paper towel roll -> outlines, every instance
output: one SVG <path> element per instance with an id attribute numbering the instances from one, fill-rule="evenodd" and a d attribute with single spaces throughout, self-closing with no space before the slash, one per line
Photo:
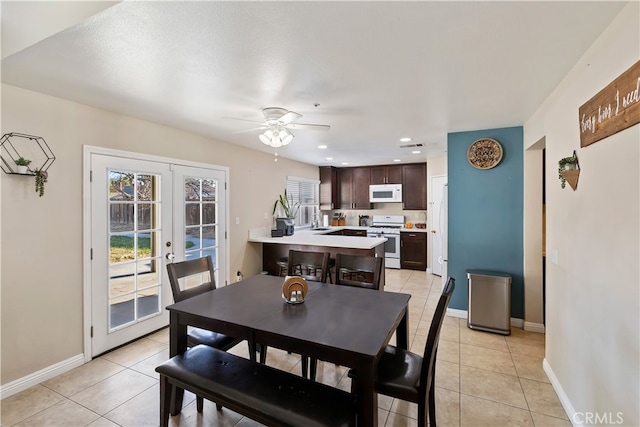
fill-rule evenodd
<path id="1" fill-rule="evenodd" d="M 329 219 L 328 215 L 325 214 L 323 217 L 323 227 L 328 227 L 329 225 Z"/>

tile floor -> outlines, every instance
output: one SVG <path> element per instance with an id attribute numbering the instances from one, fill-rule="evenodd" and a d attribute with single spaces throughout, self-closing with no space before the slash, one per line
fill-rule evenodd
<path id="1" fill-rule="evenodd" d="M 544 336 L 514 328 L 510 337 L 467 329 L 466 320 L 447 316 L 443 324 L 437 361 L 436 394 L 438 424 L 445 426 L 572 426 L 542 368 L 544 353 Z M 1 404 L 1 426 L 158 426 L 159 389 L 155 366 L 168 358 L 168 328 L 150 336 L 95 359 L 89 363 L 3 400 Z M 440 278 L 426 273 L 407 270 L 386 270 L 386 291 L 411 293 L 409 326 L 412 351 L 422 354 L 428 329 L 441 289 Z M 206 402 L 203 414 L 197 414 L 194 396 L 187 392 L 181 414 L 171 419 L 171 426 L 254 426 L 258 424 L 227 409 L 217 413 L 212 402 Z M 416 426 L 417 405 L 383 396 L 379 396 L 379 426 Z M 349 391 L 350 385 L 346 368 L 319 362 L 318 380 Z M 270 348 L 266 364 L 300 373 L 299 356 Z M 247 356 L 247 346 L 241 343 L 232 350 L 235 354 Z"/>

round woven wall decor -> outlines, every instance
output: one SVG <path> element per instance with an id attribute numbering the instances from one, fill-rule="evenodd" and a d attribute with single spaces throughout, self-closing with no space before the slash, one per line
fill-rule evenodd
<path id="1" fill-rule="evenodd" d="M 490 138 L 481 138 L 472 143 L 467 150 L 467 159 L 472 166 L 478 169 L 489 169 L 498 165 L 502 159 L 503 151 L 501 144 L 497 140 Z"/>

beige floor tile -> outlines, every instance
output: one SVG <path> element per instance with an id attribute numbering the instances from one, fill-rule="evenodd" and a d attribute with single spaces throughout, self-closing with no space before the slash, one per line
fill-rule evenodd
<path id="1" fill-rule="evenodd" d="M 446 314 L 443 320 L 443 324 L 451 325 L 459 327 L 460 323 L 460 318 L 455 317 L 447 315 Z M 459 339 L 459 331 L 458 333 L 458 341 Z"/>
<path id="2" fill-rule="evenodd" d="M 533 422 L 530 411 L 503 404 L 463 394 L 461 394 L 460 405 L 461 420 L 459 425 L 476 427 L 485 426 L 497 427 L 502 426 L 506 427 L 525 426 L 533 426 Z"/>
<path id="3" fill-rule="evenodd" d="M 131 366 L 130 369 L 131 369 L 149 376 L 159 379 L 159 374 L 155 372 L 155 368 L 162 363 L 170 359 L 169 354 L 169 350 L 167 346 L 163 350 Z"/>
<path id="4" fill-rule="evenodd" d="M 571 427 L 572 425 L 570 421 L 566 419 L 562 419 L 553 417 L 547 415 L 541 414 L 535 412 L 531 412 L 534 424 L 537 427 Z"/>
<path id="5" fill-rule="evenodd" d="M 544 341 L 532 341 L 525 339 L 519 338 L 521 339 L 511 339 L 506 341 L 509 351 L 513 354 L 519 354 L 542 358 L 545 356 L 545 346 Z"/>
<path id="6" fill-rule="evenodd" d="M 415 420 L 417 419 L 417 405 L 418 404 L 394 398 L 392 405 L 390 409 L 390 414 L 399 414 L 411 418 Z"/>
<path id="7" fill-rule="evenodd" d="M 343 377 L 347 374 L 348 368 L 329 362 L 318 361 L 318 364 L 316 376 L 316 381 L 334 387 L 339 384 Z"/>
<path id="8" fill-rule="evenodd" d="M 159 384 L 154 385 L 156 386 L 151 387 L 139 394 L 128 400 L 121 405 L 105 414 L 104 417 L 121 426 L 143 427 L 147 426 L 152 427 L 158 426 L 160 422 L 159 417 Z"/>
<path id="9" fill-rule="evenodd" d="M 87 427 L 119 427 L 117 424 L 103 417 L 100 417 L 100 418 L 90 424 L 87 425 Z"/>
<path id="10" fill-rule="evenodd" d="M 548 383 L 549 380 L 543 368 L 543 358 L 512 353 L 511 355 L 518 375 L 519 377 Z"/>
<path id="11" fill-rule="evenodd" d="M 504 336 L 492 333 L 474 330 L 466 327 L 466 321 L 463 327 L 461 323 L 460 332 L 460 343 L 463 344 L 471 345 L 488 348 L 505 352 L 509 352 Z"/>
<path id="12" fill-rule="evenodd" d="M 160 342 L 164 344 L 169 345 L 170 335 L 170 331 L 169 327 L 166 327 L 148 336 L 147 338 L 151 340 Z"/>
<path id="13" fill-rule="evenodd" d="M 393 403 L 394 398 L 385 395 L 379 394 L 378 397 L 378 408 L 383 409 L 388 412 L 390 410 Z"/>
<path id="14" fill-rule="evenodd" d="M 413 339 L 410 342 L 409 350 L 416 354 L 423 356 L 424 352 L 427 339 L 427 336 L 425 335 L 416 334 Z"/>
<path id="15" fill-rule="evenodd" d="M 463 365 L 460 365 L 460 391 L 461 393 L 525 409 L 529 409 L 519 380 L 517 377 Z"/>
<path id="16" fill-rule="evenodd" d="M 388 427 L 417 427 L 417 421 L 415 418 L 411 418 L 401 414 L 392 412 L 389 412 L 388 418 L 387 418 L 385 426 Z"/>
<path id="17" fill-rule="evenodd" d="M 436 424 L 443 427 L 456 426 L 456 427 L 460 425 L 460 394 L 450 390 L 442 389 L 436 386 L 435 398 L 436 402 Z"/>
<path id="18" fill-rule="evenodd" d="M 72 400 L 101 415 L 103 415 L 157 383 L 157 380 L 146 375 L 127 369 L 100 382 L 71 397 Z"/>
<path id="19" fill-rule="evenodd" d="M 455 363 L 460 363 L 460 344 L 458 343 L 440 339 L 438 346 L 437 359 L 440 360 L 444 360 Z M 425 341 L 426 343 L 426 336 Z"/>
<path id="20" fill-rule="evenodd" d="M 568 419 L 564 410 L 551 384 L 521 378 L 522 387 L 530 410 L 542 414 L 558 418 Z"/>
<path id="21" fill-rule="evenodd" d="M 460 342 L 460 329 L 458 325 L 443 322 L 440 334 L 440 339 L 456 342 Z"/>
<path id="22" fill-rule="evenodd" d="M 202 413 L 198 413 L 195 401 L 183 406 L 181 413 L 170 418 L 169 425 L 173 427 L 182 426 L 222 427 L 234 427 L 243 417 L 239 414 L 225 407 L 221 411 L 217 411 L 215 404 L 205 399 Z"/>
<path id="23" fill-rule="evenodd" d="M 63 396 L 41 385 L 36 385 L 14 395 L 6 398 L 1 401 L 0 421 L 3 427 L 9 427 L 21 421 L 61 402 L 65 399 Z"/>
<path id="24" fill-rule="evenodd" d="M 267 356 L 266 363 L 267 365 L 275 368 L 293 373 L 297 375 L 302 375 L 301 360 L 301 355 L 293 353 L 290 354 L 285 351 L 275 348 L 269 347 L 267 351 Z"/>
<path id="25" fill-rule="evenodd" d="M 70 400 L 65 399 L 61 402 L 42 411 L 30 417 L 15 425 L 17 427 L 52 427 L 85 426 L 99 419 L 99 415 Z"/>
<path id="26" fill-rule="evenodd" d="M 460 375 L 460 366 L 461 365 L 443 360 L 436 362 L 436 377 L 435 381 L 436 387 L 447 389 L 452 391 L 459 392 L 460 388 L 459 373 Z"/>
<path id="27" fill-rule="evenodd" d="M 121 365 L 129 367 L 161 351 L 166 348 L 166 344 L 145 338 L 105 354 L 100 357 L 102 358 Z"/>
<path id="28" fill-rule="evenodd" d="M 69 397 L 125 369 L 123 366 L 116 364 L 105 359 L 97 358 L 81 366 L 42 383 L 46 387 L 51 389 L 64 396 Z"/>
<path id="29" fill-rule="evenodd" d="M 516 376 L 516 370 L 513 362 L 510 353 L 483 347 L 461 344 L 460 347 L 460 364 L 465 365 L 510 375 Z"/>

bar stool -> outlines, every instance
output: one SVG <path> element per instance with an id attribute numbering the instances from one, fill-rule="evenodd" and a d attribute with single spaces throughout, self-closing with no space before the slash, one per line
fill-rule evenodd
<path id="1" fill-rule="evenodd" d="M 279 276 L 282 277 L 286 276 L 288 273 L 288 264 L 289 258 L 287 257 L 280 257 L 276 262 L 279 268 Z M 297 265 L 295 266 L 294 267 L 294 273 L 297 274 L 302 275 L 302 267 L 301 265 Z"/>

